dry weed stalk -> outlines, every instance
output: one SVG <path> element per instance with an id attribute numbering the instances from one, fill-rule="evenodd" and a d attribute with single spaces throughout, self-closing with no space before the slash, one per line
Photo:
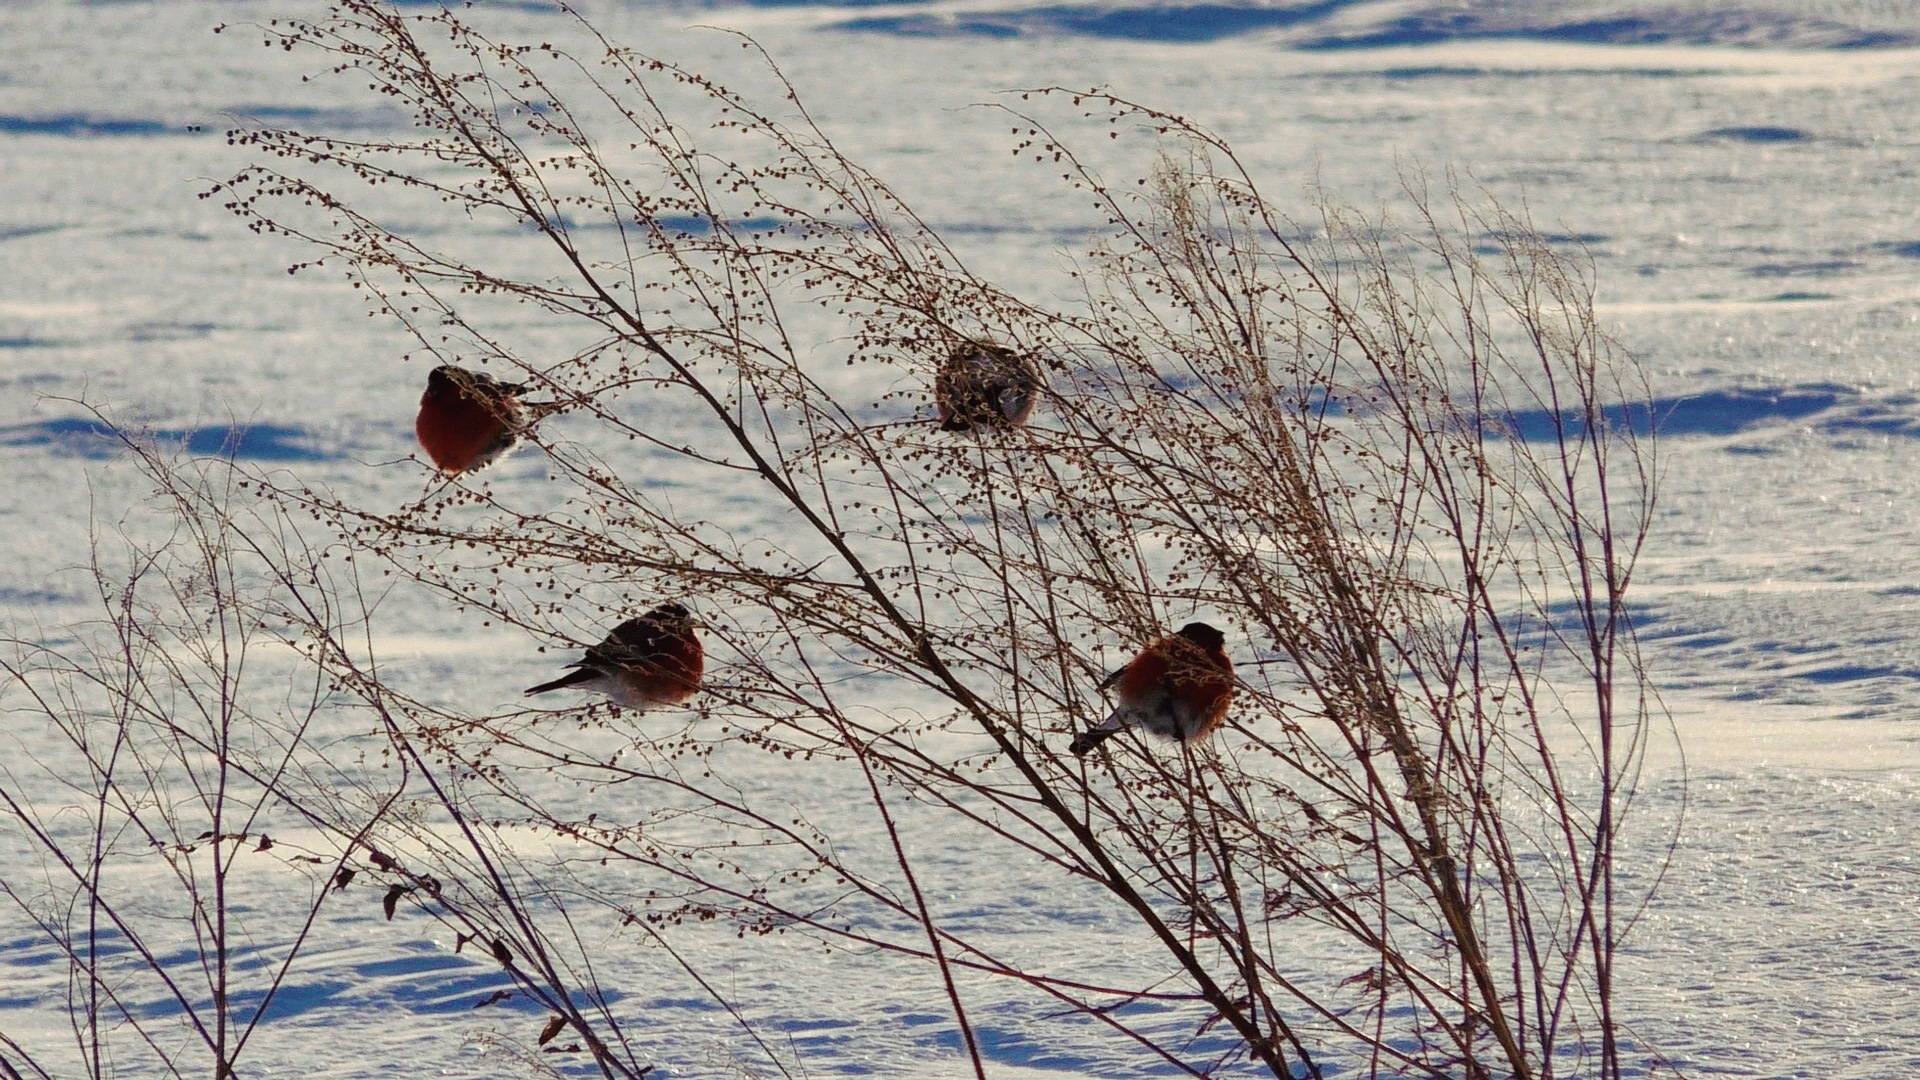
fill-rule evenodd
<path id="1" fill-rule="evenodd" d="M 496 831 L 464 821 L 436 766 L 415 753 L 382 701 L 368 647 L 374 605 L 347 550 L 308 543 L 276 505 L 235 495 L 245 478 L 229 461 L 190 461 L 129 435 L 125 444 L 156 494 L 109 543 L 97 543 L 91 568 L 104 618 L 54 643 L 18 638 L 1 664 L 18 752 L 0 771 L 0 836 L 36 862 L 0 873 L 0 894 L 67 963 L 73 1051 L 0 1039 L 0 1076 L 123 1075 L 129 1070 L 234 1077 L 271 1055 L 273 1013 L 325 1005 L 309 984 L 316 953 L 339 951 L 342 918 L 362 925 L 344 932 L 365 946 L 365 923 L 406 913 L 431 917 L 482 965 L 498 965 L 502 986 L 475 1008 L 522 996 L 549 1014 L 544 1029 L 489 1037 L 522 1067 L 538 1062 L 537 1048 L 587 1054 L 608 1078 L 638 1078 L 648 1072 L 564 919 L 551 919 L 554 898 L 521 881 Z M 416 786 L 445 814 L 423 820 Z M 109 551 L 128 555 L 129 569 L 115 570 Z"/>
<path id="2" fill-rule="evenodd" d="M 439 845 L 433 875 L 494 913 L 521 947 L 576 933 L 582 904 L 669 936 L 679 921 L 728 920 L 743 935 L 795 931 L 931 962 L 980 1076 L 966 990 L 983 974 L 1053 1000 L 1195 1076 L 1245 1060 L 1274 1075 L 1621 1076 L 1613 959 L 1639 897 L 1616 897 L 1613 850 L 1647 736 L 1650 707 L 1622 600 L 1653 497 L 1649 453 L 1608 409 L 1645 391 L 1594 318 L 1590 280 L 1509 214 L 1411 190 L 1412 233 L 1322 204 L 1311 231 L 1286 220 L 1219 140 L 1187 121 L 1102 95 L 1036 90 L 1027 104 L 1077 123 L 1148 132 L 1159 157 L 1140 182 L 1110 185 L 1034 116 L 1016 113 L 1021 152 L 1052 163 L 1105 213 L 1112 237 L 1084 265 L 1085 304 L 1066 312 L 1027 303 L 980 279 L 882 183 L 840 154 L 786 86 L 779 117 L 701 75 L 598 39 L 595 53 L 495 43 L 462 17 L 343 0 L 322 20 L 264 27 L 269 45 L 317 50 L 413 114 L 415 135 L 362 140 L 261 129 L 232 136 L 264 157 L 215 192 L 255 228 L 304 238 L 406 328 L 434 363 L 485 360 L 559 403 L 568 422 L 535 430 L 565 501 L 462 476 L 399 508 L 366 507 L 280 477 L 261 480 L 264 495 L 485 618 L 574 645 L 666 597 L 700 611 L 717 668 L 693 720 L 636 719 L 607 709 L 474 715 L 401 694 L 356 650 L 327 647 L 316 658 L 376 713 L 465 842 Z M 955 843 L 993 846 L 1112 903 L 1164 957 L 1147 972 L 1103 972 L 1100 957 L 1021 956 L 984 929 L 957 930 L 925 884 L 940 862 L 910 855 Z M 1100 719 L 1098 644 L 1128 649 L 1197 613 L 1226 628 L 1244 681 L 1229 729 L 1205 744 L 1169 747 L 1126 735 L 1082 762 L 1065 753 L 1069 735 Z M 1045 370 L 1041 403 L 1028 427 L 945 434 L 921 403 L 944 359 L 969 340 L 1015 348 Z M 400 202 L 449 203 L 474 227 L 533 230 L 546 241 L 544 266 L 498 266 L 455 233 L 424 239 L 387 228 L 335 186 L 343 173 Z M 538 887 L 485 825 L 506 818 L 545 829 L 592 855 L 542 864 Z M 828 804 L 846 790 L 862 791 L 885 855 L 859 854 Z M 758 509 L 757 529 L 703 517 L 718 496 Z M 766 790 L 771 754 L 822 797 Z M 1147 1000 L 1188 1009 L 1177 1033 L 1127 1008 Z M 569 1016 L 583 1036 L 617 1023 L 609 1007 Z M 528 308 L 546 318 L 536 346 L 524 334 Z M 587 808 L 612 787 L 620 812 Z M 905 386 L 868 404 L 863 386 Z"/>
<path id="3" fill-rule="evenodd" d="M 41 1077 L 62 1061 L 61 1074 L 103 1078 L 135 1071 L 234 1077 L 268 1016 L 292 980 L 352 849 L 392 803 L 392 793 L 374 793 L 360 806 L 336 797 L 311 816 L 335 826 L 334 844 L 312 850 L 283 832 L 277 845 L 267 829 L 288 824 L 280 793 L 326 789 L 309 770 L 332 771 L 307 751 L 310 731 L 328 706 L 329 678 L 319 665 L 286 666 L 282 637 L 251 602 L 258 588 L 240 534 L 224 510 L 240 478 L 225 468 L 203 469 L 129 440 L 140 469 L 160 483 L 158 530 L 135 527 L 95 541 L 90 568 L 102 617 L 47 640 L 15 637 L 0 664 L 13 744 L 0 771 L 0 833 L 22 860 L 0 873 L 0 893 L 67 965 L 72 1053 L 12 1043 L 19 1061 Z M 278 551 L 280 566 L 297 563 L 297 548 Z"/>

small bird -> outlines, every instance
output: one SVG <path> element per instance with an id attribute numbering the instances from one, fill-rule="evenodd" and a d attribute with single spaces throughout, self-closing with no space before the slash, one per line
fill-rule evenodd
<path id="1" fill-rule="evenodd" d="M 487 374 L 443 364 L 430 372 L 416 421 L 416 438 L 437 467 L 446 474 L 461 474 L 485 467 L 511 449 L 522 437 L 532 417 L 519 397 L 527 388 L 523 385 L 504 383 Z"/>
<path id="2" fill-rule="evenodd" d="M 1128 725 L 1138 724 L 1157 735 L 1188 743 L 1205 737 L 1222 724 L 1234 693 L 1233 663 L 1224 652 L 1225 635 L 1207 623 L 1192 622 L 1144 647 L 1129 663 L 1099 683 L 1099 690 L 1115 689 L 1119 704 L 1103 722 L 1075 736 L 1069 748 L 1074 755 L 1081 756 Z"/>
<path id="3" fill-rule="evenodd" d="M 957 345 L 940 368 L 935 381 L 935 396 L 941 431 L 965 431 L 977 426 L 1004 428 L 1023 425 L 1032 412 L 1040 382 L 1025 359 L 1012 350 L 999 345 L 969 340 Z"/>
<path id="4" fill-rule="evenodd" d="M 704 652 L 688 609 L 677 603 L 667 603 L 617 626 L 600 644 L 587 648 L 583 658 L 568 666 L 578 669 L 560 678 L 525 690 L 528 696 L 570 687 L 605 693 L 620 705 L 642 710 L 650 706 L 678 704 L 691 698 L 698 689 L 704 669 Z"/>

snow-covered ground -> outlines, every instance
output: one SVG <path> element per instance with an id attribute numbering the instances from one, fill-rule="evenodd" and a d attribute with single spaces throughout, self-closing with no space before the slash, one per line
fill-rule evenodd
<path id="1" fill-rule="evenodd" d="M 700 25 L 749 31 L 783 67 L 821 124 L 990 277 L 1029 295 L 1053 295 L 1080 227 L 1041 172 L 1012 165 L 1001 117 L 975 106 L 1012 87 L 1101 85 L 1192 117 L 1222 133 L 1283 199 L 1313 181 L 1363 207 L 1389 196 L 1406 170 L 1456 171 L 1593 255 L 1604 314 L 1646 366 L 1667 418 L 1658 517 L 1636 584 L 1639 627 L 1688 761 L 1663 750 L 1644 779 L 1646 836 L 1679 835 L 1671 871 L 1631 942 L 1624 1011 L 1636 1039 L 1697 1075 L 1893 1077 L 1920 1066 L 1920 861 L 1920 528 L 1920 372 L 1911 360 L 1920 278 L 1920 15 L 1866 2 L 1435 5 L 1395 2 L 1165 8 L 943 0 L 891 5 L 594 5 L 587 13 L 609 35 L 717 75 L 753 79 L 737 41 Z M 424 370 L 395 361 L 407 345 L 336 280 L 284 272 L 302 251 L 248 232 L 198 192 L 246 160 L 221 134 L 246 118 L 355 131 L 406 123 L 342 81 L 302 82 L 315 60 L 262 47 L 244 25 L 306 10 L 295 4 L 169 2 L 0 5 L 0 403 L 0 512 L 7 526 L 0 601 L 18 636 L 54 640 L 89 608 L 78 563 L 94 523 L 112 521 L 142 488 L 77 427 L 81 397 L 182 436 L 253 425 L 242 455 L 383 499 L 419 489 L 409 424 Z M 323 926 L 293 1004 L 258 1036 L 257 1073 L 499 1075 L 482 1048 L 498 1017 L 468 1008 L 500 982 L 497 971 L 403 921 L 384 922 L 371 901 Z M 938 988 L 872 957 L 794 958 L 772 944 L 732 962 L 726 977 L 783 1024 L 809 1075 L 957 1075 Z M 552 669 L 520 636 L 398 615 L 387 629 L 397 661 L 491 709 Z M 627 987 L 639 1037 L 667 1076 L 714 1075 L 747 1056 L 730 1021 L 654 956 L 651 985 Z M 1065 1034 L 1032 1009 L 982 1019 L 996 1075 L 1141 1075 L 1151 1067 L 1083 1030 Z M 0 912 L 0 1034 L 55 1047 L 66 1035 L 64 965 Z M 1001 867 L 999 919 L 1011 936 L 1108 933 L 1097 914 L 1049 909 Z M 556 12 L 531 4 L 485 11 L 501 36 L 537 42 L 574 32 Z M 495 484 L 540 483 L 540 456 L 523 453 L 499 469 Z M 30 753 L 35 732 L 15 726 L 0 741 Z M 16 858 L 0 874 L 17 887 L 35 867 Z"/>

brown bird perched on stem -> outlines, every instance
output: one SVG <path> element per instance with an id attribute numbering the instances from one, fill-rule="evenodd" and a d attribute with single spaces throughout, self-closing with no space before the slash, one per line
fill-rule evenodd
<path id="1" fill-rule="evenodd" d="M 1119 701 L 1112 713 L 1097 726 L 1075 736 L 1069 750 L 1079 757 L 1125 727 L 1136 724 L 1157 735 L 1188 743 L 1205 737 L 1219 727 L 1226 715 L 1234 693 L 1233 663 L 1224 652 L 1224 634 L 1207 623 L 1192 622 L 1144 647 L 1129 663 L 1098 684 L 1101 691 L 1113 688 Z"/>
<path id="2" fill-rule="evenodd" d="M 445 364 L 431 370 L 416 421 L 416 437 L 439 470 L 452 475 L 478 470 L 495 461 L 520 441 L 530 423 L 553 406 L 530 406 L 519 399 L 527 386 L 502 382 L 487 374 Z"/>
<path id="3" fill-rule="evenodd" d="M 704 668 L 704 652 L 688 609 L 677 603 L 667 603 L 619 625 L 600 643 L 587 649 L 583 658 L 569 666 L 578 669 L 560 678 L 525 690 L 528 696 L 569 687 L 605 693 L 617 704 L 637 709 L 682 703 L 697 693 Z"/>
<path id="4" fill-rule="evenodd" d="M 1023 425 L 1032 412 L 1040 383 L 1027 361 L 1011 349 L 988 343 L 968 340 L 955 347 L 937 373 L 935 383 L 936 405 L 942 431 L 966 431 L 978 426 L 1005 428 Z"/>

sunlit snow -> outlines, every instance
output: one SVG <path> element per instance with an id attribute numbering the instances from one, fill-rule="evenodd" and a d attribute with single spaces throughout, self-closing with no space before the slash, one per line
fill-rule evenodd
<path id="1" fill-rule="evenodd" d="M 1063 270 L 1093 222 L 1045 170 L 1014 163 L 1001 116 L 976 106 L 1019 87 L 1101 85 L 1191 117 L 1223 134 L 1283 201 L 1314 183 L 1362 207 L 1389 199 L 1405 174 L 1483 187 L 1595 262 L 1602 312 L 1649 371 L 1663 432 L 1658 516 L 1634 586 L 1636 622 L 1686 758 L 1662 749 L 1642 781 L 1643 841 L 1678 837 L 1670 871 L 1631 939 L 1621 1011 L 1635 1044 L 1695 1075 L 1879 1079 L 1920 1067 L 1920 421 L 1920 16 L 1865 2 L 1444 5 L 1392 3 L 1163 7 L 943 0 L 911 4 L 591 4 L 586 13 L 609 35 L 749 87 L 766 82 L 724 27 L 750 32 L 782 67 L 821 124 L 991 279 L 1036 297 L 1071 293 Z M 199 192 L 247 160 L 221 133 L 250 120 L 375 133 L 407 122 L 345 80 L 302 82 L 314 59 L 264 48 L 244 27 L 307 6 L 157 0 L 122 4 L 14 3 L 0 6 L 0 449 L 9 557 L 0 563 L 0 603 L 16 637 L 52 642 L 90 609 L 84 552 L 144 490 L 80 399 L 203 453 L 228 452 L 385 503 L 418 494 L 410 421 L 426 366 L 398 362 L 408 344 L 334 277 L 286 273 L 302 249 L 248 232 Z M 250 1057 L 253 1075 L 493 1077 L 495 1029 L 525 1042 L 543 1016 L 529 1006 L 471 1007 L 504 982 L 495 968 L 404 919 L 384 921 L 373 897 L 335 910 Z M 784 938 L 739 951 L 729 933 L 701 953 L 812 1075 L 957 1076 L 965 1072 L 937 983 L 882 956 L 810 954 Z M 380 647 L 417 693 L 499 708 L 555 667 L 522 636 L 423 611 L 387 610 Z M 762 1073 L 737 1026 L 657 951 L 639 949 L 620 984 L 633 1033 L 664 1077 Z M 1114 913 L 1056 904 L 1030 868 L 950 853 L 981 894 L 941 897 L 955 919 L 994 924 L 1024 956 L 1061 934 L 1123 955 L 1138 945 Z M 977 1015 L 995 1077 L 1147 1076 L 1156 1063 L 1031 1006 Z M 0 910 L 0 1032 L 61 1062 L 71 1051 L 65 962 L 8 908 Z M 500 37 L 536 42 L 578 34 L 552 7 L 531 2 L 478 10 Z M 777 533 L 778 518 L 720 493 L 685 491 L 734 529 Z M 494 485 L 544 484 L 540 453 L 524 449 L 493 470 Z M 0 847 L 0 877 L 29 890 L 39 864 Z M 0 732 L 0 758 L 34 751 L 34 730 Z M 306 903 L 308 881 L 290 877 L 288 911 Z M 1629 875 L 1660 852 L 1624 855 Z"/>

